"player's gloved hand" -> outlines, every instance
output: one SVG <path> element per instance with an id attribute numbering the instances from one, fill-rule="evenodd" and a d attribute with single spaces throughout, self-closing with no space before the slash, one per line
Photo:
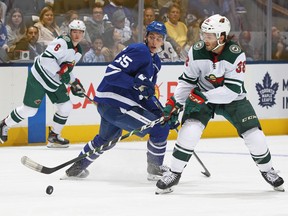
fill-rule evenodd
<path id="1" fill-rule="evenodd" d="M 60 67 L 60 69 L 58 73 L 60 77 L 61 82 L 67 84 L 70 82 L 70 75 L 69 73 L 73 70 L 74 66 L 74 64 L 70 63 L 62 63 Z"/>
<path id="2" fill-rule="evenodd" d="M 141 95 L 145 98 L 148 99 L 155 95 L 155 84 L 148 79 L 144 76 L 141 73 L 139 76 L 135 77 L 134 82 L 134 89 L 138 90 L 140 94 Z"/>
<path id="3" fill-rule="evenodd" d="M 205 96 L 198 90 L 196 89 L 192 89 L 187 99 L 186 98 L 185 107 L 185 114 L 189 114 L 193 112 L 199 112 L 201 110 L 202 106 L 207 100 Z"/>
<path id="4" fill-rule="evenodd" d="M 164 118 L 164 121 L 168 123 L 170 127 L 170 129 L 174 129 L 178 127 L 179 125 L 180 124 L 178 119 L 180 111 L 183 106 L 175 100 L 174 95 L 167 100 L 167 101 L 163 110 L 163 114 L 162 114 Z"/>
<path id="5" fill-rule="evenodd" d="M 71 84 L 71 91 L 73 94 L 74 95 L 80 97 L 84 97 L 85 90 L 79 79 L 76 78 L 74 82 L 72 83 Z"/>

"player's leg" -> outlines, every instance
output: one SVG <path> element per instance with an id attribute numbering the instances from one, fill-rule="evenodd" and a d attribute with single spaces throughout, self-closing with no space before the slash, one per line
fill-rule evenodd
<path id="1" fill-rule="evenodd" d="M 106 144 L 110 141 L 116 138 L 121 136 L 122 130 L 122 129 L 115 126 L 107 121 L 103 118 L 101 118 L 99 134 L 96 135 L 93 140 L 89 141 L 83 148 L 79 155 L 81 155 L 102 146 Z M 108 147 L 104 147 L 101 152 L 97 152 L 88 156 L 73 164 L 70 168 L 66 170 L 66 174 L 68 177 L 72 177 L 85 178 L 89 175 L 89 170 L 88 172 L 87 167 L 95 161 L 103 152 L 108 150 L 114 147 L 115 145 L 116 144 L 113 145 Z"/>
<path id="2" fill-rule="evenodd" d="M 8 140 L 8 128 L 9 128 L 19 123 L 25 119 L 34 116 L 37 112 L 38 109 L 45 94 L 45 89 L 38 82 L 33 76 L 30 72 L 27 79 L 26 88 L 23 101 L 23 105 L 20 106 L 14 109 L 6 118 L 1 121 L 0 122 L 0 141 L 4 142 Z"/>
<path id="3" fill-rule="evenodd" d="M 187 116 L 184 111 L 183 120 L 184 122 L 178 133 L 177 141 L 174 147 L 170 168 L 169 172 L 163 174 L 163 177 L 158 181 L 156 185 L 157 187 L 156 194 L 164 193 L 168 193 L 173 191 L 173 186 L 177 185 L 181 177 L 181 175 L 192 155 L 195 147 L 199 141 L 204 130 L 213 113 L 213 108 L 204 104 L 200 112 L 195 112 Z"/>
<path id="4" fill-rule="evenodd" d="M 134 108 L 129 111 L 121 108 L 109 106 L 110 105 L 97 104 L 98 111 L 101 116 L 100 130 L 98 135 L 95 136 L 94 139 L 87 143 L 80 154 L 86 153 L 94 149 L 102 146 L 106 144 L 110 141 L 116 138 L 121 136 L 122 129 L 129 131 L 133 130 L 149 123 L 157 118 L 155 115 L 141 108 Z M 76 165 L 82 169 L 79 171 L 86 169 L 98 156 L 104 152 L 99 152 L 91 155 L 83 159 L 75 165 L 75 164 L 70 168 L 66 172 L 67 176 L 75 176 L 76 171 L 72 173 L 71 169 L 74 169 L 73 166 L 76 167 Z M 142 137 L 149 133 L 150 129 L 144 131 L 135 135 L 137 135 Z M 112 145 L 108 148 L 103 148 L 103 151 L 105 151 L 113 147 Z M 162 153 L 160 153 L 159 157 L 164 157 Z M 165 153 L 165 148 L 161 147 L 161 152 L 164 148 Z M 165 145 L 166 148 L 166 142 Z"/>
<path id="5" fill-rule="evenodd" d="M 141 137 L 146 136 L 144 135 L 149 134 L 149 138 L 147 142 L 147 153 L 146 151 L 147 159 L 147 172 L 148 174 L 147 179 L 152 181 L 157 180 L 163 175 L 163 172 L 166 172 L 169 168 L 163 164 L 165 153 L 166 151 L 167 139 L 170 129 L 168 124 L 163 125 L 157 124 L 141 133 L 135 134 Z M 118 121 L 115 123 L 117 126 L 129 131 L 131 131 L 142 126 L 151 122 L 161 117 L 162 112 L 157 112 L 155 111 L 151 112 L 147 110 L 140 107 L 134 107 L 130 110 L 125 112 L 124 121 Z M 129 122 L 129 124 L 126 123 Z"/>
<path id="6" fill-rule="evenodd" d="M 48 142 L 47 147 L 50 148 L 65 148 L 69 147 L 69 140 L 62 137 L 61 136 L 61 132 L 66 123 L 69 116 L 73 108 L 73 106 L 69 96 L 67 95 L 67 91 L 66 87 L 63 83 L 58 89 L 56 92 L 47 92 L 47 94 L 51 101 L 53 103 L 56 105 L 57 109 L 53 117 L 53 121 L 50 129 L 50 126 L 49 129 Z"/>
<path id="7" fill-rule="evenodd" d="M 275 171 L 273 167 L 271 156 L 265 136 L 261 129 L 260 123 L 256 114 L 251 104 L 248 100 L 244 99 L 242 100 L 233 102 L 229 105 L 225 105 L 224 112 L 224 116 L 236 127 L 239 134 L 243 138 L 252 158 L 259 169 L 263 177 L 269 184 L 273 186 L 275 190 L 282 190 L 282 186 L 284 182 L 282 178 Z"/>
<path id="8" fill-rule="evenodd" d="M 123 121 L 122 124 L 130 124 L 124 119 L 125 114 L 122 113 L 120 108 L 113 107 L 108 105 L 98 104 L 97 108 L 100 115 L 101 115 L 101 119 L 99 133 L 95 136 L 93 140 L 89 141 L 82 150 L 79 155 L 81 155 L 100 147 L 106 144 L 110 141 L 116 138 L 121 136 L 122 132 L 122 125 L 117 126 L 114 124 Z M 70 168 L 66 170 L 66 176 L 71 177 L 86 178 L 89 174 L 87 167 L 95 161 L 103 152 L 112 148 L 116 145 L 113 145 L 102 149 L 103 151 L 92 154 L 88 156 L 73 164 Z"/>

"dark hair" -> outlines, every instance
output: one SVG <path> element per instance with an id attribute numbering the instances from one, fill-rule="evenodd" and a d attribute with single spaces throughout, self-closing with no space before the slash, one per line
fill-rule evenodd
<path id="1" fill-rule="evenodd" d="M 22 21 L 19 26 L 20 28 L 20 32 L 21 34 L 25 34 L 26 28 L 24 20 L 24 16 L 23 13 L 20 8 L 13 8 L 9 13 L 7 21 L 7 25 L 9 25 L 12 29 L 12 30 L 14 29 L 14 25 L 12 21 L 12 17 L 16 12 L 20 13 L 22 17 Z"/>
<path id="2" fill-rule="evenodd" d="M 99 2 L 96 2 L 92 7 L 92 12 L 94 8 L 102 8 L 102 10 L 104 6 Z"/>
<path id="3" fill-rule="evenodd" d="M 114 30 L 115 32 L 115 27 L 111 27 L 107 28 L 103 35 L 103 42 L 104 46 L 109 48 L 109 47 L 113 46 L 113 45 L 115 42 L 113 38 Z"/>
<path id="4" fill-rule="evenodd" d="M 95 35 L 91 38 L 91 42 L 94 43 L 96 39 L 97 40 L 98 39 L 102 40 L 102 41 L 104 44 L 104 40 L 102 35 L 101 34 L 97 34 Z"/>
<path id="5" fill-rule="evenodd" d="M 34 28 L 37 29 L 37 30 L 39 34 L 39 28 L 37 26 L 31 25 L 27 27 L 26 32 L 26 36 L 28 32 L 28 31 L 30 28 Z"/>

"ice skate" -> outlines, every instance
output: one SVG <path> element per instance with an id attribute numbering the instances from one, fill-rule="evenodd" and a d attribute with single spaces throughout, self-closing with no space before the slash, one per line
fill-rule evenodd
<path id="1" fill-rule="evenodd" d="M 89 175 L 89 171 L 87 169 L 83 169 L 81 165 L 81 161 L 78 161 L 74 163 L 70 168 L 65 171 L 65 176 L 62 177 L 61 180 L 70 179 L 83 179 L 87 177 Z"/>
<path id="2" fill-rule="evenodd" d="M 48 145 L 47 143 L 47 147 L 50 148 L 68 148 L 69 146 L 69 140 L 63 138 L 58 134 L 54 133 L 49 127 Z"/>
<path id="3" fill-rule="evenodd" d="M 266 181 L 268 183 L 272 186 L 275 191 L 285 192 L 283 191 L 285 191 L 284 186 L 283 187 L 284 182 L 283 178 L 279 176 L 277 171 L 276 171 L 272 168 L 267 172 L 261 172 L 261 173 L 263 177 Z"/>
<path id="4" fill-rule="evenodd" d="M 147 176 L 147 180 L 152 181 L 156 181 L 160 179 L 162 177 L 163 173 L 169 171 L 169 167 L 165 165 L 158 166 L 154 164 L 148 163 L 147 170 L 148 174 Z"/>
<path id="5" fill-rule="evenodd" d="M 167 171 L 169 172 L 165 172 L 160 180 L 158 180 L 156 184 L 157 190 L 156 188 L 155 194 L 164 194 L 173 192 L 173 186 L 177 185 L 181 177 L 181 173 L 171 172 L 173 171 Z"/>
<path id="6" fill-rule="evenodd" d="M 2 144 L 8 140 L 8 126 L 6 125 L 4 120 L 0 121 L 0 141 Z"/>

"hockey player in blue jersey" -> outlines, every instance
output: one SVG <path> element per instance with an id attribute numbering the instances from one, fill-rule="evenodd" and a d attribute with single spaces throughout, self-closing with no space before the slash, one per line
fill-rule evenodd
<path id="1" fill-rule="evenodd" d="M 163 44 L 166 36 L 166 29 L 163 23 L 154 21 L 146 29 L 145 43 L 136 43 L 130 45 L 120 52 L 108 66 L 104 77 L 97 89 L 96 95 L 94 99 L 98 104 L 98 111 L 101 116 L 100 131 L 94 138 L 86 144 L 80 154 L 85 154 L 91 150 L 101 146 L 116 138 L 121 136 L 123 130 L 131 131 L 155 120 L 162 116 L 162 112 L 157 107 L 151 99 L 154 95 L 157 75 L 161 67 L 161 63 L 157 53 Z M 148 180 L 156 180 L 160 178 L 163 172 L 168 170 L 168 167 L 162 165 L 166 148 L 167 141 L 166 140 L 170 129 L 168 124 L 162 125 L 158 124 L 153 127 L 142 132 L 138 136 L 150 135 L 147 144 L 147 164 Z M 85 178 L 89 173 L 86 168 L 107 149 L 103 148 L 102 152 L 91 155 L 73 164 L 66 172 L 67 177 L 74 177 Z"/>

